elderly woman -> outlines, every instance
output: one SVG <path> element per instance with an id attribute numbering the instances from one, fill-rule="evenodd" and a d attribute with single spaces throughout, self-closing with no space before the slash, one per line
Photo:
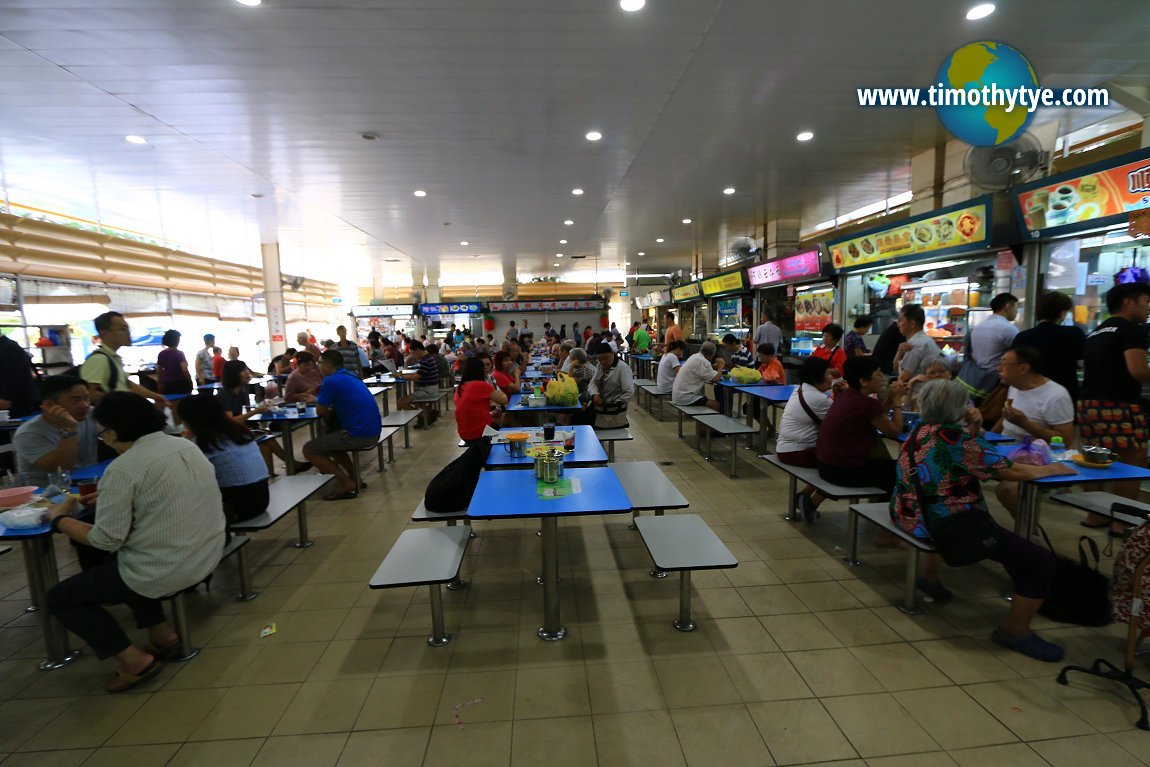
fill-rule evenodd
<path id="1" fill-rule="evenodd" d="M 951 516 L 962 514 L 989 514 L 980 484 L 984 480 L 1026 481 L 1075 472 L 1061 462 L 1043 466 L 1014 464 L 977 435 L 982 426 L 978 411 L 969 406 L 967 391 L 956 381 L 937 380 L 926 383 L 920 393 L 922 422 L 907 438 L 897 462 L 897 485 L 890 504 L 892 520 L 911 535 L 928 540 L 942 541 L 936 534 L 948 528 L 939 524 Z M 1050 592 L 1056 561 L 1049 551 L 1001 527 L 997 530 L 1000 544 L 988 558 L 1003 565 L 1013 582 L 1013 597 L 1008 615 L 991 637 L 998 644 L 1039 660 L 1057 663 L 1064 655 L 1063 648 L 1032 633 L 1029 623 Z M 938 581 L 939 555 L 927 556 L 919 588 L 937 601 L 945 601 L 953 595 Z"/>
<path id="2" fill-rule="evenodd" d="M 84 640 L 101 660 L 115 656 L 120 666 L 104 685 L 108 692 L 123 692 L 158 673 L 161 658 L 177 646 L 180 638 L 166 619 L 160 598 L 198 584 L 213 572 L 221 557 L 225 540 L 225 519 L 213 465 L 193 442 L 164 433 L 165 417 L 144 398 L 128 391 L 107 394 L 94 410 L 100 440 L 120 454 L 107 468 L 99 487 L 99 513 L 93 525 L 71 518 L 77 504 L 71 497 L 49 508 L 52 529 L 79 543 L 114 553 L 104 563 L 63 580 L 47 593 L 46 607 L 67 629 Z M 148 629 L 148 645 L 134 645 L 103 605 L 127 603 L 139 629 Z"/>
<path id="3" fill-rule="evenodd" d="M 580 396 L 587 395 L 589 399 L 588 387 L 595 373 L 595 367 L 584 349 L 572 347 L 568 350 L 567 365 L 567 374 L 573 378 L 578 386 Z"/>
<path id="4" fill-rule="evenodd" d="M 600 429 L 626 428 L 628 424 L 626 414 L 628 405 L 634 394 L 633 377 L 629 366 L 619 364 L 618 356 L 608 341 L 601 340 L 588 350 L 597 356 L 598 367 L 588 386 L 587 392 L 591 397 L 595 413 L 594 427 Z"/>

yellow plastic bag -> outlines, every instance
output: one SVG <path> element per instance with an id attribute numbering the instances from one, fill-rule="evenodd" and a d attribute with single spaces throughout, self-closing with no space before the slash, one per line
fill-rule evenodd
<path id="1" fill-rule="evenodd" d="M 758 370 L 753 368 L 745 367 L 734 367 L 730 372 L 732 379 L 740 384 L 748 384 L 759 383 L 762 381 L 762 377 Z"/>
<path id="2" fill-rule="evenodd" d="M 545 392 L 546 401 L 549 405 L 562 406 L 574 406 L 578 405 L 579 388 L 573 377 L 557 371 L 556 378 L 548 383 Z"/>

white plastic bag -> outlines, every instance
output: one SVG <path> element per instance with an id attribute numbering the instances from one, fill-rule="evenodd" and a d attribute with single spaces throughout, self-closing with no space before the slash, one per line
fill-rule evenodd
<path id="1" fill-rule="evenodd" d="M 26 505 L 0 513 L 0 524 L 11 529 L 27 529 L 37 527 L 45 523 L 47 516 L 47 510 L 42 507 Z"/>

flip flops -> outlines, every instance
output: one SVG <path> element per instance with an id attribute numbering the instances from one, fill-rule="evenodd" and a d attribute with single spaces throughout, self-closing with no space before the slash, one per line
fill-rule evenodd
<path id="1" fill-rule="evenodd" d="M 152 663 L 138 674 L 132 674 L 120 668 L 106 680 L 104 687 L 108 693 L 120 693 L 133 688 L 158 674 L 164 664 L 155 658 Z"/>
<path id="2" fill-rule="evenodd" d="M 355 489 L 341 493 L 333 493 L 324 496 L 324 500 L 331 501 L 356 499 L 358 496 L 358 490 Z"/>

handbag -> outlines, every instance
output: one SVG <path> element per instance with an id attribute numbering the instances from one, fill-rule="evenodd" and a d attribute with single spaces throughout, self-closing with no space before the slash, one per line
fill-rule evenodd
<path id="1" fill-rule="evenodd" d="M 1101 556 L 1096 542 L 1087 536 L 1081 536 L 1078 542 L 1079 561 L 1057 554 L 1043 528 L 1042 534 L 1049 549 L 1056 554 L 1056 567 L 1050 595 L 1039 608 L 1039 614 L 1058 622 L 1094 627 L 1107 626 L 1112 620 L 1112 609 L 1109 580 L 1099 569 Z M 1093 559 L 1093 565 L 1089 561 L 1085 543 Z"/>
<path id="2" fill-rule="evenodd" d="M 938 501 L 938 497 L 926 493 L 922 485 L 915 454 L 919 446 L 918 437 L 921 426 L 908 437 L 904 449 L 908 454 L 910 466 L 909 475 L 923 514 L 925 525 L 938 552 L 949 567 L 960 567 L 984 560 L 996 554 L 1004 544 L 1002 530 L 986 510 L 970 510 L 932 519 L 929 509 Z"/>
<path id="3" fill-rule="evenodd" d="M 454 513 L 467 509 L 491 449 L 491 438 L 483 437 L 469 444 L 464 453 L 444 467 L 430 482 L 426 488 L 424 504 L 428 512 Z"/>

